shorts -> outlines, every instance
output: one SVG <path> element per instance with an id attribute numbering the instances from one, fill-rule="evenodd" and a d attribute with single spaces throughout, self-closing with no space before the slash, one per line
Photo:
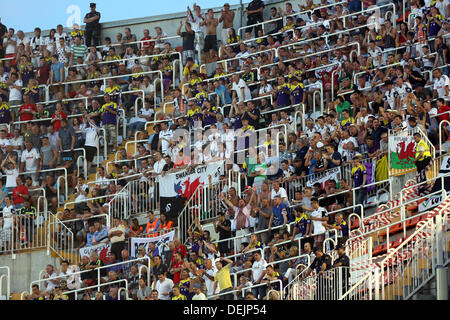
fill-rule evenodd
<path id="1" fill-rule="evenodd" d="M 71 151 L 66 151 L 68 152 L 63 152 L 62 155 L 62 160 L 65 161 L 73 161 L 73 152 Z"/>
<path id="2" fill-rule="evenodd" d="M 86 159 L 88 162 L 92 162 L 94 157 L 97 153 L 97 148 L 92 146 L 85 146 L 86 155 Z"/>
<path id="3" fill-rule="evenodd" d="M 10 228 L 6 228 L 8 229 L 3 229 L 1 232 L 1 237 L 2 243 L 7 242 L 5 241 L 10 242 L 12 237 L 12 229 Z"/>
<path id="4" fill-rule="evenodd" d="M 215 35 L 207 35 L 205 38 L 205 40 L 204 51 L 207 52 L 212 49 L 216 50 L 217 52 L 217 36 Z"/>

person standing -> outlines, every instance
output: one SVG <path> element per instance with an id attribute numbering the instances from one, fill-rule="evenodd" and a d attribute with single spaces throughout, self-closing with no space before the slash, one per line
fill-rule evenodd
<path id="1" fill-rule="evenodd" d="M 422 138 L 419 132 L 414 134 L 414 139 L 416 143 L 415 162 L 417 168 L 418 180 L 418 184 L 426 180 L 426 168 L 432 159 L 431 156 L 430 148 L 426 142 Z M 425 186 L 422 185 L 418 190 L 423 190 Z"/>
<path id="2" fill-rule="evenodd" d="M 182 61 L 184 66 L 188 63 L 187 59 L 190 58 L 194 59 L 194 49 L 195 33 L 192 29 L 190 24 L 186 19 L 185 24 L 185 32 L 181 32 L 181 29 L 183 25 L 183 21 L 180 21 L 180 25 L 177 31 L 177 34 L 183 38 L 182 51 Z"/>
<path id="3" fill-rule="evenodd" d="M 215 282 L 214 283 L 214 287 L 213 292 L 216 292 L 217 285 L 219 285 L 221 295 L 219 297 L 220 300 L 233 300 L 233 294 L 223 294 L 232 291 L 233 286 L 232 285 L 230 274 L 230 269 L 233 264 L 233 261 L 229 259 L 221 257 L 215 263 L 216 267 L 218 271 L 216 273 L 214 277 Z M 224 263 L 225 262 L 228 264 L 224 265 Z"/>
<path id="4" fill-rule="evenodd" d="M 364 185 L 366 185 L 367 179 L 367 171 L 365 166 L 361 162 L 362 158 L 362 154 L 357 154 L 354 158 L 354 165 L 351 172 L 351 183 L 350 188 L 355 189 L 355 205 L 359 204 L 363 205 L 366 195 Z M 359 206 L 355 208 L 355 212 L 359 214 L 361 213 L 361 208 Z"/>
<path id="5" fill-rule="evenodd" d="M 214 13 L 212 9 L 209 9 L 206 19 L 199 25 L 206 26 L 206 33 L 204 49 L 206 63 L 209 63 L 211 59 L 214 55 L 214 51 L 217 51 L 217 27 L 219 23 L 217 19 L 214 17 Z"/>
<path id="6" fill-rule="evenodd" d="M 104 97 L 105 103 L 102 107 L 100 111 L 103 118 L 102 121 L 102 125 L 105 129 L 107 137 L 108 145 L 113 145 L 114 149 L 117 149 L 117 136 L 116 127 L 117 123 L 118 107 L 116 103 L 112 101 L 109 94 L 105 94 Z"/>
<path id="7" fill-rule="evenodd" d="M 250 32 L 251 33 L 253 29 L 252 25 L 263 22 L 263 11 L 265 6 L 262 0 L 252 0 L 249 4 L 246 11 L 247 11 L 247 26 L 251 26 L 246 29 L 246 32 Z M 258 37 L 258 32 L 261 28 L 261 26 L 255 26 L 255 37 Z"/>
<path id="8" fill-rule="evenodd" d="M 113 218 L 113 226 L 110 230 L 108 235 L 111 243 L 111 250 L 110 248 L 111 253 L 114 253 L 117 257 L 121 257 L 122 251 L 125 247 L 125 227 L 121 222 L 119 219 L 115 218 L 114 220 Z"/>
<path id="9" fill-rule="evenodd" d="M 222 23 L 221 40 L 222 44 L 226 46 L 228 38 L 229 30 L 234 27 L 233 26 L 234 19 L 235 15 L 234 11 L 230 11 L 230 5 L 227 3 L 224 4 L 224 8 L 225 9 L 221 10 L 221 15 L 218 22 Z"/>
<path id="10" fill-rule="evenodd" d="M 349 257 L 345 254 L 345 248 L 342 244 L 338 244 L 335 249 L 338 253 L 338 257 L 334 262 L 332 266 L 333 270 L 335 268 L 341 268 L 341 277 L 336 277 L 338 276 L 337 272 L 335 275 L 335 284 L 334 288 L 336 289 L 340 287 L 338 282 L 340 278 L 342 282 L 342 288 L 341 293 L 342 295 L 346 293 L 347 292 L 349 288 L 350 268 L 350 261 Z M 335 298 L 337 298 L 336 293 L 335 291 Z"/>
<path id="11" fill-rule="evenodd" d="M 197 61 L 199 65 L 202 63 L 202 57 L 201 53 L 203 49 L 203 44 L 205 31 L 205 27 L 200 25 L 204 20 L 200 7 L 195 4 L 193 6 L 195 14 L 193 14 L 188 5 L 187 10 L 188 22 L 191 23 L 192 30 L 195 32 L 195 50 L 196 48 L 198 54 L 198 58 Z"/>
<path id="12" fill-rule="evenodd" d="M 86 14 L 86 15 L 84 19 L 84 23 L 86 23 L 85 32 L 86 42 L 86 46 L 89 47 L 91 46 L 91 40 L 93 40 L 94 46 L 98 46 L 99 44 L 100 32 L 100 27 L 101 29 L 99 22 L 101 15 L 100 13 L 96 11 L 96 4 L 94 3 L 90 3 L 90 12 Z"/>
<path id="13" fill-rule="evenodd" d="M 0 39 L 3 39 L 5 35 L 7 32 L 7 27 L 1 23 L 1 19 L 0 21 Z M 2 41 L 0 41 L 0 59 L 3 59 L 4 57 L 4 49 Z"/>

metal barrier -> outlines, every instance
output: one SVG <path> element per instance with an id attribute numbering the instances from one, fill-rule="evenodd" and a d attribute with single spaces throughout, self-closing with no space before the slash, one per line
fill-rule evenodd
<path id="1" fill-rule="evenodd" d="M 114 266 L 118 266 L 127 264 L 135 262 L 136 263 L 141 263 L 145 260 L 147 260 L 146 267 L 147 265 L 147 278 L 150 279 L 151 272 L 151 268 L 150 263 L 151 259 L 148 257 L 141 257 L 143 258 L 138 258 L 107 265 L 101 266 L 92 270 L 81 270 L 71 273 L 72 276 L 79 276 L 86 273 L 94 271 L 97 273 L 97 286 L 98 288 L 105 285 L 100 283 L 101 279 L 100 271 Z M 51 280 L 58 280 L 65 277 L 63 276 L 56 276 L 54 277 L 50 277 L 48 278 L 35 280 L 30 283 L 30 292 L 32 291 L 32 287 L 35 283 L 40 286 L 43 282 Z M 84 288 L 76 289 L 79 290 L 85 290 L 90 287 Z M 41 278 L 41 273 L 40 276 Z"/>
<path id="2" fill-rule="evenodd" d="M 448 212 L 449 203 L 445 203 L 441 210 L 433 217 L 428 219 L 420 226 L 416 230 L 411 236 L 398 247 L 387 255 L 379 264 L 379 275 L 376 279 L 375 295 L 377 299 L 383 300 L 408 299 L 414 295 L 418 290 L 436 274 L 436 267 L 445 265 L 449 260 L 447 244 Z"/>
<path id="3" fill-rule="evenodd" d="M 293 286 L 293 290 L 295 291 L 292 296 L 293 300 L 340 300 L 348 289 L 350 278 L 350 268 L 346 267 L 336 267 L 318 274 L 314 274 Z"/>
<path id="4" fill-rule="evenodd" d="M 1 266 L 0 269 L 1 271 L 2 269 L 6 270 L 6 274 L 2 274 L 0 277 L 0 299 L 3 295 L 3 281 L 5 278 L 6 282 L 6 287 L 5 300 L 10 300 L 11 290 L 11 285 L 10 287 L 11 279 L 10 268 L 7 266 Z"/>
<path id="5" fill-rule="evenodd" d="M 50 254 L 51 249 L 61 259 L 65 259 L 70 261 L 73 263 L 79 263 L 79 261 L 75 261 L 76 255 L 74 251 L 74 234 L 56 215 L 49 212 L 48 220 L 47 237 L 47 254 Z M 31 293 L 31 286 L 30 291 Z"/>

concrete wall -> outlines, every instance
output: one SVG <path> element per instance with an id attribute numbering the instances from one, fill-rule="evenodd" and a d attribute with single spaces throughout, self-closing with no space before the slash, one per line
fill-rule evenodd
<path id="1" fill-rule="evenodd" d="M 52 264 L 59 269 L 59 259 L 54 258 L 46 253 L 46 249 L 43 250 L 35 251 L 27 253 L 16 254 L 16 258 L 12 259 L 10 254 L 0 256 L 0 266 L 7 266 L 10 268 L 11 276 L 11 292 L 16 293 L 20 293 L 24 291 L 29 291 L 30 282 L 39 279 L 39 272 L 45 268 L 47 264 Z"/>

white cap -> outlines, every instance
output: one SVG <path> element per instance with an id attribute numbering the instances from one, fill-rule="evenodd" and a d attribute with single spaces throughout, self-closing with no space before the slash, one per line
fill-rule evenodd
<path id="1" fill-rule="evenodd" d="M 316 146 L 318 147 L 316 148 L 321 148 L 325 145 L 321 142 L 318 142 Z"/>

